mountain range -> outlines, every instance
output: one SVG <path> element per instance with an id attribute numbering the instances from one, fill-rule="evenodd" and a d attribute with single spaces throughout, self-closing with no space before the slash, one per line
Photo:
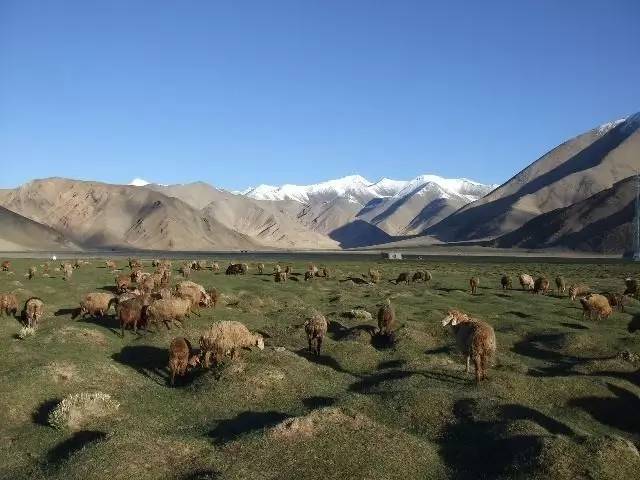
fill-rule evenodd
<path id="1" fill-rule="evenodd" d="M 35 180 L 13 189 L 0 190 L 0 250 L 132 249 L 180 250 L 341 249 L 383 244 L 409 238 L 413 246 L 447 242 L 478 242 L 499 247 L 546 248 L 558 247 L 601 252 L 620 252 L 628 247 L 634 208 L 635 188 L 633 176 L 640 167 L 640 113 L 597 127 L 565 142 L 541 157 L 502 185 L 486 185 L 467 179 L 448 179 L 433 175 L 421 175 L 408 181 L 385 178 L 373 183 L 357 174 L 312 185 L 261 185 L 233 193 L 203 182 L 175 185 L 154 184 L 138 178 L 126 185 L 56 178 Z"/>

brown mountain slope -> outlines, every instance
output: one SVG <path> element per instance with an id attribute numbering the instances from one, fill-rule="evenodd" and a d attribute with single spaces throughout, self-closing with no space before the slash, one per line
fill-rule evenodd
<path id="1" fill-rule="evenodd" d="M 554 209 L 565 207 L 585 199 L 600 191 L 611 187 L 614 183 L 635 173 L 640 157 L 640 112 L 619 123 L 614 123 L 592 130 L 569 141 L 552 150 L 497 189 L 479 200 L 461 209 L 424 232 L 444 241 L 456 241 L 497 237 L 518 228 L 536 216 Z"/>
<path id="2" fill-rule="evenodd" d="M 493 242 L 494 246 L 507 248 L 516 247 L 528 248 L 565 247 L 578 250 L 593 251 L 603 253 L 623 253 L 631 247 L 631 232 L 634 212 L 636 186 L 635 177 L 630 177 L 615 184 L 611 187 L 573 205 L 546 213 L 533 219 L 514 231 L 500 237 Z"/>
<path id="3" fill-rule="evenodd" d="M 178 250 L 200 250 L 256 248 L 256 243 L 247 237 L 228 228 L 178 199 L 144 188 L 54 178 L 30 182 L 14 190 L 0 192 L 0 204 L 28 218 L 51 227 L 85 248 L 103 248 L 107 247 Z"/>
<path id="4" fill-rule="evenodd" d="M 51 228 L 36 222 L 11 211 L 3 207 L 0 207 L 0 251 L 27 251 L 31 250 L 38 251 L 48 250 L 52 251 L 71 250 L 77 250 L 79 248 L 60 234 Z"/>

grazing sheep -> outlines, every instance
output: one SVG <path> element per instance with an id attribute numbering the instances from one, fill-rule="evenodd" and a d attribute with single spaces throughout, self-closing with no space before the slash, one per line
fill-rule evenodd
<path id="1" fill-rule="evenodd" d="M 79 269 L 81 267 L 81 263 L 79 259 L 75 259 L 74 261 L 73 268 L 75 269 Z"/>
<path id="2" fill-rule="evenodd" d="M 70 264 L 66 263 L 67 264 L 64 264 L 62 268 L 64 273 L 63 278 L 63 280 L 67 280 L 66 281 L 70 280 L 73 274 L 73 268 Z"/>
<path id="3" fill-rule="evenodd" d="M 449 310 L 442 322 L 442 327 L 451 326 L 456 337 L 456 342 L 461 352 L 466 358 L 466 372 L 469 373 L 470 369 L 470 361 L 473 360 L 475 371 L 475 376 L 477 382 L 487 378 L 487 372 L 490 361 L 495 354 L 496 350 L 496 339 L 494 330 L 491 325 L 483 321 L 471 318 L 467 315 L 457 310 Z"/>
<path id="4" fill-rule="evenodd" d="M 422 282 L 426 281 L 426 276 L 425 272 L 421 271 L 417 271 L 413 274 L 412 278 L 412 282 L 416 283 L 414 282 L 422 281 Z"/>
<path id="5" fill-rule="evenodd" d="M 219 271 L 220 269 L 219 263 L 215 262 L 213 262 L 211 266 L 211 270 L 214 271 Z"/>
<path id="6" fill-rule="evenodd" d="M 240 272 L 242 275 L 246 275 L 249 271 L 249 265 L 245 263 L 241 263 L 243 264 L 240 264 Z"/>
<path id="7" fill-rule="evenodd" d="M 265 264 L 261 263 L 257 265 L 257 270 L 260 275 L 262 275 L 264 272 L 264 265 Z"/>
<path id="8" fill-rule="evenodd" d="M 474 295 L 478 292 L 477 291 L 480 281 L 479 277 L 471 277 L 469 281 L 471 294 Z"/>
<path id="9" fill-rule="evenodd" d="M 534 283 L 534 288 L 532 292 L 536 294 L 540 293 L 545 294 L 548 292 L 550 284 L 548 279 L 546 277 L 542 276 L 542 277 L 537 278 Z"/>
<path id="10" fill-rule="evenodd" d="M 213 307 L 215 309 L 220 298 L 220 294 L 216 288 L 212 288 L 207 292 L 211 300 L 211 304 Z"/>
<path id="11" fill-rule="evenodd" d="M 287 281 L 287 273 L 285 272 L 276 272 L 275 275 L 275 279 L 274 277 L 275 282 L 283 282 L 283 283 Z"/>
<path id="12" fill-rule="evenodd" d="M 330 270 L 326 267 L 322 267 L 322 276 L 325 278 L 329 278 L 330 276 Z"/>
<path id="13" fill-rule="evenodd" d="M 311 272 L 314 276 L 317 274 L 318 270 L 317 266 L 313 264 L 309 264 L 307 270 Z"/>
<path id="14" fill-rule="evenodd" d="M 608 299 L 609 303 L 612 308 L 621 312 L 624 312 L 624 306 L 628 304 L 628 300 L 626 295 L 612 292 L 606 292 L 602 294 Z"/>
<path id="15" fill-rule="evenodd" d="M 150 274 L 148 275 L 144 275 L 139 283 L 139 287 L 141 291 L 145 293 L 149 293 L 153 291 L 156 287 L 156 277 Z M 157 276 L 158 284 L 157 282 L 158 287 L 161 279 Z"/>
<path id="16" fill-rule="evenodd" d="M 379 310 L 377 315 L 378 323 L 379 335 L 390 335 L 395 324 L 396 318 L 395 311 L 391 303 L 390 299 L 387 299 L 385 303 Z"/>
<path id="17" fill-rule="evenodd" d="M 424 271 L 424 280 L 426 283 L 430 283 L 433 277 L 432 273 L 429 271 Z"/>
<path id="18" fill-rule="evenodd" d="M 231 354 L 232 358 L 236 357 L 240 349 L 245 348 L 257 347 L 261 350 L 264 349 L 264 341 L 261 335 L 251 333 L 246 326 L 239 322 L 235 321 L 221 321 L 213 324 L 200 338 L 201 355 L 204 355 L 203 363 L 205 368 L 209 368 L 211 355 L 213 355 L 215 364 L 219 364 L 225 355 Z"/>
<path id="19" fill-rule="evenodd" d="M 108 260 L 104 262 L 107 269 L 116 270 L 117 268 L 116 262 L 112 260 Z"/>
<path id="20" fill-rule="evenodd" d="M 151 263 L 152 267 L 154 267 L 154 268 L 159 266 L 160 264 L 160 260 L 158 259 L 153 259 Z"/>
<path id="21" fill-rule="evenodd" d="M 368 273 L 370 278 L 370 281 L 375 284 L 379 283 L 381 279 L 381 275 L 379 271 L 375 269 L 370 268 Z"/>
<path id="22" fill-rule="evenodd" d="M 569 294 L 571 301 L 575 301 L 577 297 L 583 296 L 591 292 L 590 287 L 584 284 L 574 284 L 569 287 Z"/>
<path id="23" fill-rule="evenodd" d="M 142 295 L 142 292 L 137 289 L 133 289 L 133 290 L 128 291 L 117 296 L 116 299 L 116 305 L 127 300 L 132 299 L 138 297 Z"/>
<path id="24" fill-rule="evenodd" d="M 171 342 L 169 348 L 169 358 L 168 367 L 171 374 L 171 385 L 174 385 L 176 375 L 182 377 L 187 374 L 188 369 L 196 367 L 200 362 L 200 356 L 192 354 L 192 348 L 190 343 L 186 338 L 180 337 L 176 337 Z"/>
<path id="25" fill-rule="evenodd" d="M 208 307 L 211 302 L 211 298 L 203 286 L 191 281 L 183 281 L 176 284 L 175 291 L 178 296 L 187 297 L 191 298 L 194 306 L 199 306 Z"/>
<path id="26" fill-rule="evenodd" d="M 230 264 L 227 268 L 225 274 L 228 275 L 238 275 L 243 273 L 242 270 L 242 265 L 240 264 Z"/>
<path id="27" fill-rule="evenodd" d="M 639 294 L 639 290 L 638 283 L 637 279 L 631 278 L 630 277 L 625 279 L 625 290 L 623 294 L 637 298 Z"/>
<path id="28" fill-rule="evenodd" d="M 169 330 L 172 323 L 177 323 L 180 327 L 184 326 L 184 319 L 189 316 L 193 307 L 193 303 L 190 298 L 182 297 L 174 297 L 167 299 L 161 299 L 153 301 L 146 309 L 146 314 L 148 325 L 155 324 L 157 331 L 161 322 L 165 324 L 166 328 Z"/>
<path id="29" fill-rule="evenodd" d="M 11 267 L 11 265 L 10 261 L 6 260 L 4 262 L 3 260 L 1 267 L 2 267 L 2 271 L 9 271 Z"/>
<path id="30" fill-rule="evenodd" d="M 28 279 L 31 280 L 35 277 L 37 273 L 37 269 L 35 266 L 31 266 L 28 270 Z"/>
<path id="31" fill-rule="evenodd" d="M 121 335 L 124 339 L 124 333 L 125 327 L 132 326 L 134 333 L 137 333 L 138 326 L 147 326 L 146 315 L 146 311 L 151 300 L 149 296 L 140 295 L 129 299 L 119 301 L 116 308 L 116 315 L 119 320 L 121 331 Z"/>
<path id="32" fill-rule="evenodd" d="M 183 278 L 187 279 L 190 277 L 191 273 L 191 269 L 188 265 L 184 265 L 180 267 L 179 272 L 183 277 Z"/>
<path id="33" fill-rule="evenodd" d="M 559 275 L 555 278 L 556 290 L 557 288 L 558 295 L 564 295 L 566 291 L 566 283 L 564 277 L 563 277 Z"/>
<path id="34" fill-rule="evenodd" d="M 305 282 L 309 280 L 313 280 L 314 276 L 312 272 L 310 271 L 306 271 L 304 277 Z"/>
<path id="35" fill-rule="evenodd" d="M 607 318 L 612 314 L 612 310 L 608 300 L 605 296 L 593 293 L 579 299 L 583 309 L 583 320 L 586 315 L 591 319 L 595 313 L 597 319 Z"/>
<path id="36" fill-rule="evenodd" d="M 173 296 L 172 291 L 168 288 L 162 288 L 154 290 L 151 294 L 151 298 L 155 300 L 160 299 L 165 299 L 170 298 Z"/>
<path id="37" fill-rule="evenodd" d="M 15 294 L 0 294 L 0 315 L 11 315 L 16 316 L 18 309 L 18 300 Z"/>
<path id="38" fill-rule="evenodd" d="M 407 285 L 409 284 L 410 276 L 409 272 L 403 272 L 399 274 L 395 282 L 397 284 L 396 285 L 402 282 L 406 283 Z"/>
<path id="39" fill-rule="evenodd" d="M 282 270 L 280 265 L 278 264 L 276 264 L 273 269 L 274 273 L 281 273 Z"/>
<path id="40" fill-rule="evenodd" d="M 535 284 L 533 277 L 527 274 L 521 274 L 519 277 L 519 282 L 523 290 L 533 290 L 534 288 L 534 282 Z"/>
<path id="41" fill-rule="evenodd" d="M 78 314 L 83 317 L 88 314 L 95 317 L 103 317 L 109 310 L 112 304 L 117 302 L 116 298 L 113 294 L 104 292 L 94 292 L 86 294 L 84 298 L 80 302 L 80 306 Z"/>
<path id="42" fill-rule="evenodd" d="M 40 298 L 34 297 L 30 297 L 25 303 L 23 311 L 23 317 L 27 323 L 27 326 L 36 329 L 39 319 L 43 316 L 44 312 L 44 302 Z"/>
<path id="43" fill-rule="evenodd" d="M 309 351 L 315 353 L 318 357 L 320 354 L 322 342 L 327 332 L 328 327 L 328 323 L 325 317 L 319 313 L 315 313 L 310 319 L 305 322 L 304 327 L 308 339 Z"/>
<path id="44" fill-rule="evenodd" d="M 135 258 L 133 259 L 129 258 L 128 260 L 128 264 L 131 270 L 136 269 L 136 268 L 139 269 L 143 268 L 143 266 L 140 260 Z"/>
<path id="45" fill-rule="evenodd" d="M 284 273 L 286 273 L 289 277 L 292 273 L 292 267 L 288 265 L 284 267 Z"/>
<path id="46" fill-rule="evenodd" d="M 510 277 L 508 275 L 504 274 L 501 278 L 501 285 L 503 290 L 511 289 L 512 287 L 512 281 Z"/>
<path id="47" fill-rule="evenodd" d="M 123 293 L 127 291 L 130 287 L 131 285 L 131 281 L 128 275 L 121 275 L 115 278 L 116 291 L 119 293 Z"/>

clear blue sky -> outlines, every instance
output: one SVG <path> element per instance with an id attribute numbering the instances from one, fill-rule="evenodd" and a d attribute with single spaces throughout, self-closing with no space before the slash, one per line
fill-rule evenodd
<path id="1" fill-rule="evenodd" d="M 356 172 L 374 181 L 383 176 L 406 179 L 425 172 L 499 184 L 557 144 L 594 126 L 640 110 L 640 2 L 591 0 L 473 1 L 381 0 L 200 1 L 150 0 L 56 1 L 0 0 L 0 186 L 14 186 L 35 177 L 62 176 L 125 183 L 137 176 L 165 184 L 201 180 L 230 189 L 261 183 L 311 183 Z"/>

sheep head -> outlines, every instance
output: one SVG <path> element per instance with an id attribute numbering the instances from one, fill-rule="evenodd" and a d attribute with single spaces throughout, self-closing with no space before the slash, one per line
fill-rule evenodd
<path id="1" fill-rule="evenodd" d="M 445 327 L 448 325 L 455 326 L 462 320 L 467 319 L 467 315 L 455 309 L 450 309 L 445 317 L 442 321 L 442 326 Z"/>
<path id="2" fill-rule="evenodd" d="M 264 340 L 262 336 L 258 334 L 256 334 L 255 337 L 255 345 L 259 350 L 263 350 L 265 345 L 264 344 Z"/>

